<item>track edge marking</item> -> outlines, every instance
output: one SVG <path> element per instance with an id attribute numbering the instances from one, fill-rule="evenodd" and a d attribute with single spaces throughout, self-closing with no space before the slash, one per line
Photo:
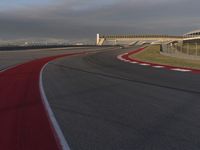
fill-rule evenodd
<path id="1" fill-rule="evenodd" d="M 51 122 L 53 129 L 55 132 L 54 134 L 56 139 L 59 140 L 59 144 L 60 144 L 62 150 L 70 150 L 70 148 L 63 134 L 59 125 L 51 108 L 46 95 L 44 91 L 42 79 L 43 79 L 42 75 L 45 68 L 49 63 L 48 63 L 46 64 L 42 67 L 42 68 L 40 72 L 39 81 L 39 86 L 41 97 L 43 101 L 44 106 L 45 108 L 50 121 L 51 121 Z"/>

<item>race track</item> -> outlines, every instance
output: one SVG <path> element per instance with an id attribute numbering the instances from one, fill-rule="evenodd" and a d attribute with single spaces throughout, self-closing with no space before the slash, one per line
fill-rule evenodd
<path id="1" fill-rule="evenodd" d="M 200 80 L 199 75 L 186 72 L 179 72 L 127 63 L 119 60 L 116 56 L 139 47 L 134 47 L 130 49 L 104 48 L 90 48 L 80 49 L 58 50 L 35 51 L 25 52 L 0 52 L 0 58 L 1 70 L 11 67 L 24 62 L 40 58 L 75 52 L 84 52 L 89 50 L 93 52 L 75 56 L 64 57 L 50 62 L 45 68 L 42 74 L 43 80 L 44 91 L 53 112 L 65 138 L 71 150 L 153 150 L 169 150 L 173 149 L 182 150 L 200 150 L 200 100 Z M 23 88 L 27 87 L 32 79 L 28 78 Z M 19 131 L 24 132 L 23 127 L 19 125 Z M 1 86 L 0 94 L 5 89 Z M 0 81 L 4 82 L 2 76 L 0 76 Z M 19 139 L 20 143 L 23 147 L 23 142 Z M 12 93 L 17 91 L 6 91 Z M 16 76 L 17 72 L 11 75 Z M 2 116 L 5 113 L 1 112 Z M 28 119 L 28 112 L 26 115 Z"/>
<path id="2" fill-rule="evenodd" d="M 72 150 L 134 150 L 168 150 L 175 149 L 186 150 L 190 149 L 195 150 L 200 149 L 200 108 L 200 80 L 199 75 L 190 73 L 172 71 L 133 64 L 123 62 L 117 59 L 118 55 L 127 51 L 123 49 L 121 50 L 109 51 L 92 54 L 60 59 L 49 64 L 46 68 L 43 75 L 46 94 L 67 141 Z"/>

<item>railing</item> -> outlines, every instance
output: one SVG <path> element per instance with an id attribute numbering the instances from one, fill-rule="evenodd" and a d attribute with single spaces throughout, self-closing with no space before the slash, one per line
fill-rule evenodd
<path id="1" fill-rule="evenodd" d="M 186 58 L 191 59 L 191 58 L 200 59 L 200 43 L 171 43 L 169 44 L 162 44 L 162 46 L 161 53 L 164 54 L 171 56 L 178 57 L 182 57 Z"/>
<path id="2" fill-rule="evenodd" d="M 115 35 L 117 36 L 113 35 L 109 36 L 110 35 L 107 36 L 103 35 L 99 37 L 102 38 L 108 39 L 117 38 L 172 38 L 179 39 L 183 39 L 183 36 L 176 36 L 162 35 Z"/>

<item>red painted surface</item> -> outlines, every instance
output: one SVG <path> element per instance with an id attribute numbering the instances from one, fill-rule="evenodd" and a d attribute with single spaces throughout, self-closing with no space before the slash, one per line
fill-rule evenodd
<path id="1" fill-rule="evenodd" d="M 157 63 L 153 63 L 145 61 L 141 61 L 141 60 L 135 58 L 131 58 L 130 56 L 138 53 L 144 50 L 145 50 L 145 48 L 142 48 L 135 50 L 128 53 L 129 54 L 124 54 L 122 57 L 123 59 L 135 62 L 149 64 L 151 66 L 162 66 L 167 69 L 178 69 L 176 68 L 180 69 L 184 69 L 192 71 L 194 73 L 200 73 L 200 70 L 199 69 L 195 69 L 184 67 L 178 67 L 169 65 L 165 65 Z"/>
<path id="2" fill-rule="evenodd" d="M 57 138 L 56 139 L 56 134 L 50 122 L 41 97 L 39 87 L 39 78 L 40 72 L 43 66 L 50 61 L 64 56 L 75 55 L 73 54 L 65 54 L 67 55 L 62 55 L 50 57 L 45 58 L 32 61 L 12 68 L 0 73 L 0 149 L 3 150 L 55 150 L 62 149 Z"/>

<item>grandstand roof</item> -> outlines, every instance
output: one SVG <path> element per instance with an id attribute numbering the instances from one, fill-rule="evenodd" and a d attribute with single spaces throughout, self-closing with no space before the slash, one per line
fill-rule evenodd
<path id="1" fill-rule="evenodd" d="M 199 30 L 195 30 L 187 33 L 183 35 L 193 35 L 197 34 L 200 35 L 200 28 Z"/>

